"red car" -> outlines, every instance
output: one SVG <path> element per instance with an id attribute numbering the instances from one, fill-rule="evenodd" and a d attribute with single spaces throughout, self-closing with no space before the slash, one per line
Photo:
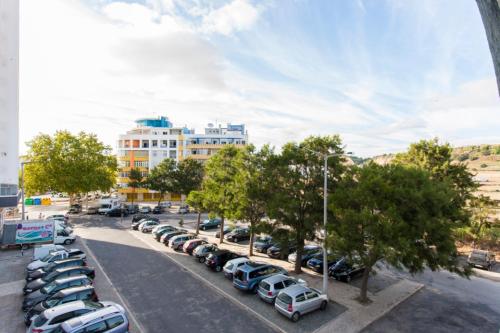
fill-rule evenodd
<path id="1" fill-rule="evenodd" d="M 205 240 L 201 239 L 193 239 L 188 241 L 183 245 L 183 252 L 189 254 L 189 255 L 193 255 L 193 252 L 196 247 L 200 245 L 207 244 L 209 243 Z"/>

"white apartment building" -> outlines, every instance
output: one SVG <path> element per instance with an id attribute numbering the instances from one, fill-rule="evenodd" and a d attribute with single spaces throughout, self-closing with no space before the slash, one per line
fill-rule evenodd
<path id="1" fill-rule="evenodd" d="M 128 200 L 148 201 L 157 201 L 159 194 L 145 189 L 133 190 L 127 187 L 130 169 L 135 168 L 141 171 L 144 177 L 165 158 L 170 158 L 179 161 L 186 158 L 191 158 L 204 161 L 214 154 L 226 144 L 233 144 L 241 147 L 248 143 L 248 136 L 244 125 L 235 125 L 229 124 L 225 127 L 208 125 L 203 134 L 197 134 L 194 130 L 183 127 L 174 127 L 167 117 L 160 117 L 156 118 L 145 118 L 136 120 L 136 127 L 119 136 L 117 148 L 117 154 L 119 169 L 118 185 L 119 191 Z M 170 193 L 165 200 L 180 201 L 180 196 Z"/>

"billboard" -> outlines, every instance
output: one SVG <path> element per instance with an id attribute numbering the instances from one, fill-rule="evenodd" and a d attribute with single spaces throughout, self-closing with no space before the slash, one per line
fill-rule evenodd
<path id="1" fill-rule="evenodd" d="M 23 221 L 16 224 L 16 231 L 15 242 L 16 244 L 35 243 L 44 243 L 53 242 L 54 236 L 54 222 L 47 220 L 43 220 L 39 221 Z"/>

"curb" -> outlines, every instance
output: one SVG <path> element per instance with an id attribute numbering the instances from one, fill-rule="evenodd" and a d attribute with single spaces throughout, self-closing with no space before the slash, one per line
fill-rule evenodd
<path id="1" fill-rule="evenodd" d="M 481 269 L 473 268 L 474 275 L 477 277 L 488 279 L 492 281 L 499 282 L 500 282 L 500 273 L 482 270 Z"/>

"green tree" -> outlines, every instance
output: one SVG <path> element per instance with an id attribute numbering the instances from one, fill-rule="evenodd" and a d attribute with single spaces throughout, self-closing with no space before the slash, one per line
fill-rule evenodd
<path id="1" fill-rule="evenodd" d="M 393 164 L 382 166 L 372 162 L 361 168 L 353 167 L 343 178 L 334 194 L 330 197 L 329 208 L 334 214 L 335 218 L 329 226 L 330 248 L 334 251 L 346 254 L 349 259 L 366 267 L 362 280 L 360 295 L 360 302 L 367 302 L 367 288 L 369 275 L 374 264 L 381 259 L 398 268 L 406 268 L 412 273 L 422 271 L 426 266 L 432 270 L 445 269 L 465 276 L 469 272 L 461 268 L 455 256 L 456 250 L 453 230 L 457 207 L 449 204 L 456 194 L 449 182 L 432 179 L 428 172 L 419 168 Z"/>
<path id="2" fill-rule="evenodd" d="M 306 239 L 315 239 L 316 231 L 322 220 L 323 212 L 323 182 L 324 178 L 322 154 L 339 154 L 343 153 L 339 136 L 329 136 L 319 137 L 311 136 L 299 144 L 295 143 L 288 143 L 283 146 L 281 154 L 269 157 L 268 168 L 272 182 L 273 190 L 269 195 L 267 209 L 269 218 L 276 220 L 276 225 L 282 224 L 290 228 L 297 244 L 297 259 L 295 265 L 295 273 L 301 273 L 302 254 Z M 333 184 L 337 181 L 345 168 L 342 163 L 343 158 L 336 156 L 328 159 L 328 180 L 329 188 L 333 188 Z"/>
<path id="3" fill-rule="evenodd" d="M 158 207 L 165 193 L 172 192 L 176 189 L 175 184 L 176 180 L 175 178 L 176 164 L 174 160 L 167 158 L 162 161 L 157 165 L 153 168 L 146 178 L 144 182 L 148 188 L 159 192 L 160 196 L 158 202 Z"/>
<path id="4" fill-rule="evenodd" d="M 131 168 L 129 175 L 129 180 L 128 184 L 127 184 L 129 188 L 132 188 L 132 205 L 134 202 L 136 191 L 136 189 L 139 188 L 144 185 L 143 178 L 142 174 L 140 170 L 135 168 Z"/>
<path id="5" fill-rule="evenodd" d="M 205 169 L 205 177 L 202 185 L 203 201 L 203 205 L 207 210 L 216 214 L 221 218 L 220 232 L 221 231 L 220 243 L 223 243 L 223 233 L 225 218 L 229 218 L 236 210 L 236 201 L 238 189 L 236 188 L 235 177 L 239 171 L 238 165 L 235 161 L 241 153 L 241 150 L 233 145 L 227 145 L 220 150 L 206 162 Z"/>
<path id="6" fill-rule="evenodd" d="M 499 220 L 493 217 L 495 215 L 495 211 L 496 203 L 489 196 L 480 195 L 472 198 L 469 203 L 469 208 L 471 212 L 471 223 L 468 232 L 472 239 L 472 247 L 475 248 L 477 244 L 479 244 L 487 234 L 487 233 L 495 224 L 499 223 Z"/>
<path id="7" fill-rule="evenodd" d="M 452 200 L 457 215 L 454 220 L 457 222 L 457 227 L 465 225 L 469 222 L 469 216 L 465 209 L 467 200 L 472 199 L 472 193 L 477 187 L 472 174 L 468 170 L 466 164 L 462 163 L 453 162 L 452 157 L 452 147 L 448 144 L 439 144 L 438 139 L 436 138 L 432 140 L 423 140 L 410 146 L 407 152 L 395 155 L 394 163 L 419 167 L 429 172 L 432 180 L 449 182 L 454 190 L 455 194 Z"/>
<path id="8" fill-rule="evenodd" d="M 236 208 L 233 217 L 240 220 L 250 223 L 250 235 L 249 256 L 253 256 L 253 244 L 257 226 L 261 223 L 262 219 L 266 216 L 267 206 L 269 195 L 272 190 L 272 185 L 270 187 L 268 162 L 274 153 L 268 146 L 264 146 L 261 151 L 256 151 L 253 146 L 249 146 L 242 150 L 238 158 L 234 160 L 237 166 L 238 171 L 235 176 L 236 198 L 235 197 Z"/>
<path id="9" fill-rule="evenodd" d="M 188 204 L 189 205 L 194 209 L 195 209 L 198 214 L 197 218 L 196 231 L 196 235 L 200 234 L 199 233 L 200 224 L 201 218 L 201 213 L 205 211 L 204 202 L 203 192 L 201 191 L 191 191 L 188 196 L 186 200 Z"/>
<path id="10" fill-rule="evenodd" d="M 42 133 L 27 143 L 28 149 L 25 160 L 33 162 L 25 166 L 25 189 L 28 194 L 40 193 L 49 191 L 64 192 L 69 194 L 72 201 L 76 194 L 94 191 L 108 191 L 115 184 L 117 168 L 116 158 L 111 155 L 111 147 L 105 145 L 97 139 L 95 135 L 81 132 L 76 136 L 67 131 L 59 131 L 53 136 Z"/>
<path id="11" fill-rule="evenodd" d="M 176 167 L 174 174 L 175 184 L 175 192 L 188 196 L 191 191 L 200 190 L 204 175 L 204 167 L 202 163 L 196 160 L 188 158 L 179 162 Z"/>

